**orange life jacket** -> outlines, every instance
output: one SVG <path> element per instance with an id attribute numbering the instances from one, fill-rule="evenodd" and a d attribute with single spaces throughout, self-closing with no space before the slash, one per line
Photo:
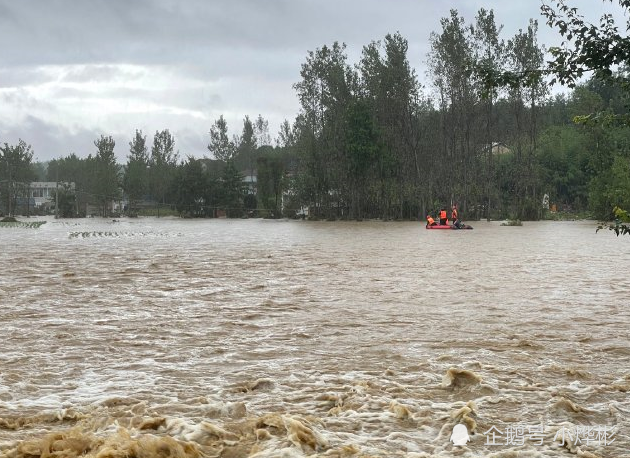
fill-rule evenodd
<path id="1" fill-rule="evenodd" d="M 439 218 L 442 219 L 447 219 L 447 212 L 445 210 L 441 210 L 439 214 Z"/>
<path id="2" fill-rule="evenodd" d="M 431 225 L 435 223 L 434 219 L 430 216 L 427 216 L 427 221 L 429 225 Z"/>

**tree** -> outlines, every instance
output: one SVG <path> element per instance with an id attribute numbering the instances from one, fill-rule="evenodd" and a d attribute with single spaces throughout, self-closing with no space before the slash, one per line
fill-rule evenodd
<path id="1" fill-rule="evenodd" d="M 564 40 L 559 47 L 552 47 L 548 50 L 552 57 L 545 65 L 526 68 L 506 69 L 493 63 L 469 62 L 469 70 L 482 80 L 486 88 L 494 90 L 499 87 L 530 87 L 538 84 L 546 75 L 551 77 L 550 85 L 559 83 L 574 89 L 585 74 L 591 73 L 594 80 L 611 82 L 630 92 L 630 78 L 625 74 L 618 74 L 613 71 L 619 66 L 624 67 L 630 62 L 630 37 L 620 35 L 611 13 L 601 16 L 599 25 L 588 23 L 579 13 L 577 8 L 567 5 L 564 0 L 550 0 L 553 5 L 543 4 L 540 8 L 548 26 L 556 28 Z M 620 116 L 606 117 L 609 122 L 614 120 L 630 125 L 630 115 L 625 114 Z M 630 0 L 617 0 L 626 13 L 630 10 Z M 601 113 L 586 117 L 590 119 L 600 119 Z"/>
<path id="2" fill-rule="evenodd" d="M 627 97 L 630 92 L 630 78 L 627 72 L 614 72 L 616 66 L 626 67 L 630 61 L 630 38 L 620 34 L 611 14 L 605 14 L 601 18 L 598 26 L 585 21 L 576 8 L 571 8 L 561 0 L 555 0 L 556 9 L 549 5 L 543 5 L 542 10 L 549 26 L 556 28 L 565 40 L 560 47 L 554 47 L 549 50 L 553 58 L 548 64 L 547 72 L 554 76 L 553 82 L 557 81 L 570 87 L 575 87 L 578 80 L 587 72 L 592 72 L 592 80 L 611 84 L 620 88 Z M 607 110 L 593 113 L 585 113 L 574 118 L 576 122 L 587 123 L 599 123 L 630 126 L 630 116 L 627 112 L 619 114 Z M 620 171 L 622 178 L 628 169 L 628 158 L 616 157 L 609 170 L 603 175 L 612 179 L 608 186 L 619 186 L 627 192 L 627 178 L 623 185 L 618 185 Z M 628 194 L 623 195 L 611 190 L 602 193 L 615 208 L 616 215 L 628 215 L 617 205 L 628 205 Z M 630 234 L 630 227 L 627 220 L 618 217 L 614 224 L 608 227 L 618 234 Z M 630 11 L 630 0 L 617 0 L 627 16 Z"/>
<path id="3" fill-rule="evenodd" d="M 227 217 L 238 217 L 242 216 L 244 191 L 243 178 L 238 171 L 234 164 L 233 160 L 228 160 L 222 174 L 221 181 L 221 195 L 220 204 L 225 209 Z"/>
<path id="4" fill-rule="evenodd" d="M 508 91 L 508 96 L 514 121 L 514 136 L 511 143 L 515 152 L 514 159 L 516 172 L 514 176 L 515 181 L 514 210 L 513 215 L 514 219 L 538 219 L 539 212 L 540 192 L 536 177 L 536 142 L 538 134 L 538 109 L 539 105 L 548 91 L 547 84 L 540 80 L 527 86 L 510 87 Z M 521 30 L 507 43 L 507 63 L 514 72 L 524 72 L 530 68 L 537 68 L 543 65 L 543 53 L 537 43 L 537 22 L 531 20 L 526 31 Z"/>
<path id="5" fill-rule="evenodd" d="M 225 162 L 234 158 L 235 152 L 235 143 L 229 140 L 227 123 L 222 114 L 212 125 L 209 132 L 210 136 L 210 142 L 208 145 L 208 149 L 214 158 Z"/>
<path id="6" fill-rule="evenodd" d="M 611 13 L 603 15 L 598 24 L 592 24 L 586 21 L 577 8 L 569 6 L 564 0 L 552 0 L 551 4 L 543 4 L 541 10 L 549 26 L 556 29 L 563 38 L 562 45 L 548 49 L 552 57 L 544 66 L 510 70 L 490 65 L 471 65 L 470 70 L 482 79 L 487 89 L 505 86 L 513 88 L 537 86 L 546 75 L 552 78 L 550 84 L 558 83 L 574 88 L 585 74 L 590 73 L 593 81 L 604 83 L 619 87 L 627 97 L 630 92 L 630 76 L 623 69 L 630 61 L 630 38 L 620 34 Z M 630 126 L 630 116 L 627 112 L 615 113 L 608 110 L 578 115 L 574 119 L 577 123 L 590 124 L 619 125 Z M 626 15 L 630 12 L 630 0 L 617 0 Z M 615 167 L 624 169 L 619 161 L 614 161 Z M 618 66 L 622 66 L 622 71 L 614 72 Z M 615 169 L 607 172 L 614 175 Z M 627 228 L 622 221 L 620 227 Z M 619 233 L 629 233 L 622 229 Z"/>
<path id="7" fill-rule="evenodd" d="M 35 174 L 31 167 L 33 152 L 31 146 L 27 144 L 20 138 L 17 145 L 10 145 L 6 143 L 0 149 L 0 176 L 1 182 L 6 185 L 2 186 L 3 202 L 7 202 L 7 212 L 11 217 L 16 207 L 18 194 L 22 194 L 22 197 L 29 198 L 25 194 L 28 190 L 28 184 L 35 179 Z"/>
<path id="8" fill-rule="evenodd" d="M 111 136 L 102 136 L 93 142 L 97 149 L 95 160 L 96 193 L 101 209 L 101 214 L 104 218 L 109 216 L 112 202 L 120 198 L 119 184 L 119 169 L 114 152 L 115 142 Z"/>
<path id="9" fill-rule="evenodd" d="M 339 217 L 345 205 L 347 161 L 344 150 L 344 135 L 345 115 L 348 104 L 357 96 L 358 78 L 356 71 L 347 64 L 345 45 L 335 42 L 331 47 L 325 46 L 315 51 L 310 51 L 300 73 L 302 80 L 294 85 L 301 105 L 301 111 L 297 121 L 300 134 L 300 140 L 297 147 L 301 157 L 300 172 L 305 175 L 300 190 L 303 198 L 311 209 L 311 214 L 333 218 Z"/>
<path id="10" fill-rule="evenodd" d="M 630 159 L 619 156 L 616 156 L 611 166 L 602 173 L 594 178 L 590 187 L 590 203 L 597 217 L 601 219 L 610 219 L 618 216 L 616 209 L 630 208 Z"/>
<path id="11" fill-rule="evenodd" d="M 202 161 L 189 156 L 186 162 L 180 165 L 177 169 L 176 177 L 174 181 L 176 188 L 175 196 L 176 202 L 176 207 L 180 215 L 185 215 L 191 217 L 201 217 L 205 216 L 210 212 L 210 208 L 208 208 L 209 200 L 208 192 L 210 188 L 210 184 L 204 169 Z"/>
<path id="12" fill-rule="evenodd" d="M 347 114 L 356 121 L 362 120 L 374 125 L 365 124 L 360 130 L 377 132 L 378 139 L 374 145 L 376 153 L 370 160 L 374 163 L 369 172 L 370 180 L 375 186 L 367 187 L 363 186 L 359 195 L 352 189 L 351 201 L 357 204 L 357 199 L 371 201 L 371 204 L 360 204 L 368 208 L 376 208 L 383 217 L 403 217 L 405 211 L 409 212 L 410 204 L 421 200 L 421 164 L 420 127 L 418 121 L 420 110 L 420 89 L 415 72 L 407 59 L 408 43 L 400 34 L 386 35 L 383 41 L 373 42 L 363 48 L 362 57 L 358 65 L 361 101 L 350 104 Z M 356 150 L 348 159 L 351 170 L 356 170 Z M 359 113 L 369 110 L 370 121 Z M 356 128 L 360 123 L 352 123 Z"/>
<path id="13" fill-rule="evenodd" d="M 478 94 L 477 81 L 467 71 L 466 64 L 475 60 L 474 28 L 466 26 L 464 20 L 456 10 L 451 10 L 450 17 L 441 19 L 442 34 L 431 34 L 430 69 L 437 92 L 440 114 L 441 135 L 440 162 L 434 172 L 443 177 L 438 196 L 439 201 L 446 202 L 456 197 L 462 207 L 467 208 L 471 202 L 475 204 L 487 192 L 483 192 L 479 178 L 483 176 L 479 160 L 479 152 L 488 147 L 483 142 L 487 134 L 480 112 L 483 108 Z"/>
<path id="14" fill-rule="evenodd" d="M 588 162 L 589 155 L 588 132 L 574 125 L 554 125 L 543 131 L 539 137 L 539 143 L 538 162 L 541 167 L 540 176 L 541 182 L 546 184 L 542 191 L 549 194 L 553 202 L 569 206 L 578 211 L 583 211 L 587 208 L 588 192 L 588 184 L 592 177 Z"/>
<path id="15" fill-rule="evenodd" d="M 541 6 L 542 13 L 547 19 L 547 24 L 553 28 L 557 28 L 561 36 L 565 39 L 559 47 L 553 47 L 548 50 L 554 58 L 548 62 L 548 67 L 544 72 L 553 75 L 552 85 L 555 81 L 570 87 L 575 87 L 579 79 L 587 72 L 592 72 L 594 79 L 603 81 L 610 80 L 615 81 L 628 91 L 628 78 L 615 76 L 614 71 L 615 66 L 624 66 L 630 62 L 630 37 L 620 35 L 611 13 L 601 16 L 599 26 L 586 22 L 576 8 L 572 8 L 562 0 L 553 0 L 557 9 L 545 4 Z M 618 0 L 619 5 L 625 10 L 626 16 L 630 8 L 630 0 Z M 630 121 L 630 117 L 626 116 L 621 119 L 625 122 Z"/>
<path id="16" fill-rule="evenodd" d="M 499 38 L 503 26 L 497 26 L 492 9 L 488 11 L 482 8 L 477 14 L 475 27 L 473 29 L 473 50 L 475 62 L 488 66 L 495 65 L 503 65 L 507 57 L 505 42 Z M 487 218 L 490 219 L 492 207 L 496 206 L 495 171 L 495 160 L 492 146 L 498 133 L 497 123 L 494 117 L 495 103 L 500 95 L 500 91 L 490 91 L 487 95 L 486 100 L 482 102 L 484 114 L 482 118 L 483 126 L 483 145 L 482 149 L 487 155 L 485 167 L 485 197 L 487 208 Z"/>
<path id="17" fill-rule="evenodd" d="M 290 122 L 286 118 L 280 126 L 280 127 L 276 141 L 276 145 L 281 148 L 290 148 L 294 147 L 297 141 L 298 132 L 296 132 L 295 126 L 291 126 Z"/>
<path id="18" fill-rule="evenodd" d="M 63 218 L 71 218 L 76 216 L 77 201 L 76 200 L 76 192 L 71 187 L 69 183 L 60 183 L 51 196 L 50 201 L 56 208 L 57 216 Z"/>
<path id="19" fill-rule="evenodd" d="M 257 161 L 258 173 L 257 190 L 258 188 L 258 203 L 262 210 L 266 212 L 273 218 L 278 218 L 282 216 L 281 202 L 281 198 L 283 190 L 283 180 L 285 172 L 284 164 L 279 156 L 275 155 L 268 157 L 259 157 Z"/>
<path id="20" fill-rule="evenodd" d="M 49 162 L 46 176 L 47 181 L 65 183 L 75 183 L 75 195 L 77 212 L 81 215 L 85 215 L 88 203 L 99 203 L 95 197 L 98 192 L 95 171 L 95 159 L 90 155 L 86 158 L 80 158 L 73 153 L 64 158 L 54 159 Z"/>
<path id="21" fill-rule="evenodd" d="M 608 229 L 615 232 L 617 236 L 622 235 L 630 235 L 630 214 L 626 211 L 618 207 L 614 208 L 615 219 L 613 224 L 600 224 L 597 229 L 597 231 L 604 229 Z"/>
<path id="22" fill-rule="evenodd" d="M 372 169 L 379 150 L 381 140 L 371 112 L 366 102 L 358 101 L 350 106 L 347 113 L 346 126 L 346 149 L 349 161 L 349 177 L 351 185 L 350 217 L 359 220 L 363 218 L 366 190 L 369 180 L 367 180 L 368 171 Z"/>
<path id="23" fill-rule="evenodd" d="M 237 142 L 235 163 L 239 165 L 241 171 L 245 169 L 249 172 L 249 176 L 253 176 L 256 162 L 257 144 L 257 138 L 255 134 L 255 128 L 248 116 L 244 116 L 242 133 Z"/>
<path id="24" fill-rule="evenodd" d="M 174 151 L 175 139 L 168 129 L 160 131 L 156 131 L 149 161 L 149 173 L 151 185 L 152 197 L 162 204 L 166 204 L 166 194 L 170 187 L 177 164 L 179 155 Z"/>
<path id="25" fill-rule="evenodd" d="M 269 132 L 268 120 L 266 120 L 259 114 L 254 123 L 254 133 L 258 146 L 271 145 L 271 138 Z"/>
<path id="26" fill-rule="evenodd" d="M 144 198 L 148 189 L 148 173 L 149 161 L 148 150 L 146 144 L 146 136 L 143 136 L 141 130 L 136 130 L 133 140 L 129 142 L 130 152 L 123 180 L 123 188 L 127 194 L 129 201 L 129 214 L 133 216 L 137 215 L 137 209 L 138 201 Z"/>

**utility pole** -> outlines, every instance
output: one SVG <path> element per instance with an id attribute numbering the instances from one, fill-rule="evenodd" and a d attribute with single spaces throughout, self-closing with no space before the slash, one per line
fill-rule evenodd
<path id="1" fill-rule="evenodd" d="M 10 163 L 7 157 L 8 178 L 8 195 L 9 199 L 8 204 L 8 216 L 12 216 L 11 204 L 12 198 L 12 187 L 11 168 Z"/>
<path id="2" fill-rule="evenodd" d="M 59 164 L 57 162 L 56 167 L 56 186 L 55 205 L 55 219 L 58 219 L 58 209 L 59 187 L 58 168 Z"/>

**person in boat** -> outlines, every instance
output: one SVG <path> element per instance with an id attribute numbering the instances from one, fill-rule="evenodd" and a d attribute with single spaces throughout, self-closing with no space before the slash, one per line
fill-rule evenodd
<path id="1" fill-rule="evenodd" d="M 448 223 L 448 219 L 446 210 L 443 208 L 442 208 L 439 213 L 440 226 L 441 225 L 447 225 Z"/>
<path id="2" fill-rule="evenodd" d="M 458 212 L 456 204 L 455 203 L 452 207 L 451 216 L 451 220 L 454 222 L 458 220 Z"/>
<path id="3" fill-rule="evenodd" d="M 453 222 L 453 226 L 458 229 L 460 229 L 464 226 L 462 222 L 459 219 L 458 210 L 456 204 L 452 206 L 451 218 Z"/>
<path id="4" fill-rule="evenodd" d="M 427 222 L 426 226 L 433 226 L 437 225 L 437 224 L 430 214 L 427 214 L 427 218 L 426 216 Z"/>

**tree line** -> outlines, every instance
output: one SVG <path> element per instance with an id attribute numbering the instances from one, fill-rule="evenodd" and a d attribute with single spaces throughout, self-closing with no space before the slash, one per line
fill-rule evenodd
<path id="1" fill-rule="evenodd" d="M 42 165 L 32 164 L 32 150 L 24 142 L 0 148 L 1 201 L 10 203 L 18 193 L 17 186 L 45 173 L 46 181 L 75 182 L 77 191 L 63 190 L 64 215 L 96 204 L 104 216 L 111 210 L 111 201 L 126 196 L 128 214 L 138 214 L 148 202 L 190 217 L 241 216 L 254 213 L 266 216 L 293 216 L 308 207 L 309 217 L 327 219 L 423 219 L 427 213 L 455 202 L 466 219 L 481 218 L 537 219 L 543 217 L 545 195 L 561 209 L 592 214 L 603 219 L 611 217 L 614 207 L 630 208 L 630 129 L 622 122 L 576 122 L 604 113 L 614 120 L 627 114 L 628 61 L 617 62 L 609 73 L 595 73 L 583 83 L 573 81 L 571 93 L 551 95 L 548 74 L 535 70 L 545 68 L 544 49 L 537 41 L 538 23 L 532 20 L 512 37 L 504 38 L 492 11 L 481 9 L 470 23 L 455 10 L 441 20 L 441 30 L 431 34 L 426 68 L 429 87 L 422 87 L 408 57 L 408 41 L 397 32 L 364 46 L 358 62 L 349 63 L 345 44 L 336 42 L 308 52 L 294 88 L 301 107 L 293 122 L 283 121 L 273 146 L 266 121 L 260 114 L 256 120 L 245 116 L 240 134 L 230 138 L 223 115 L 210 126 L 207 158 L 181 157 L 169 130 L 156 132 L 150 150 L 145 133 L 137 130 L 130 141 L 126 164 L 116 164 L 113 137 L 105 135 L 94 141 L 95 154 L 81 159 L 74 154 L 49 162 L 44 173 Z M 551 25 L 561 10 L 546 10 Z M 246 179 L 257 175 L 256 194 Z"/>

